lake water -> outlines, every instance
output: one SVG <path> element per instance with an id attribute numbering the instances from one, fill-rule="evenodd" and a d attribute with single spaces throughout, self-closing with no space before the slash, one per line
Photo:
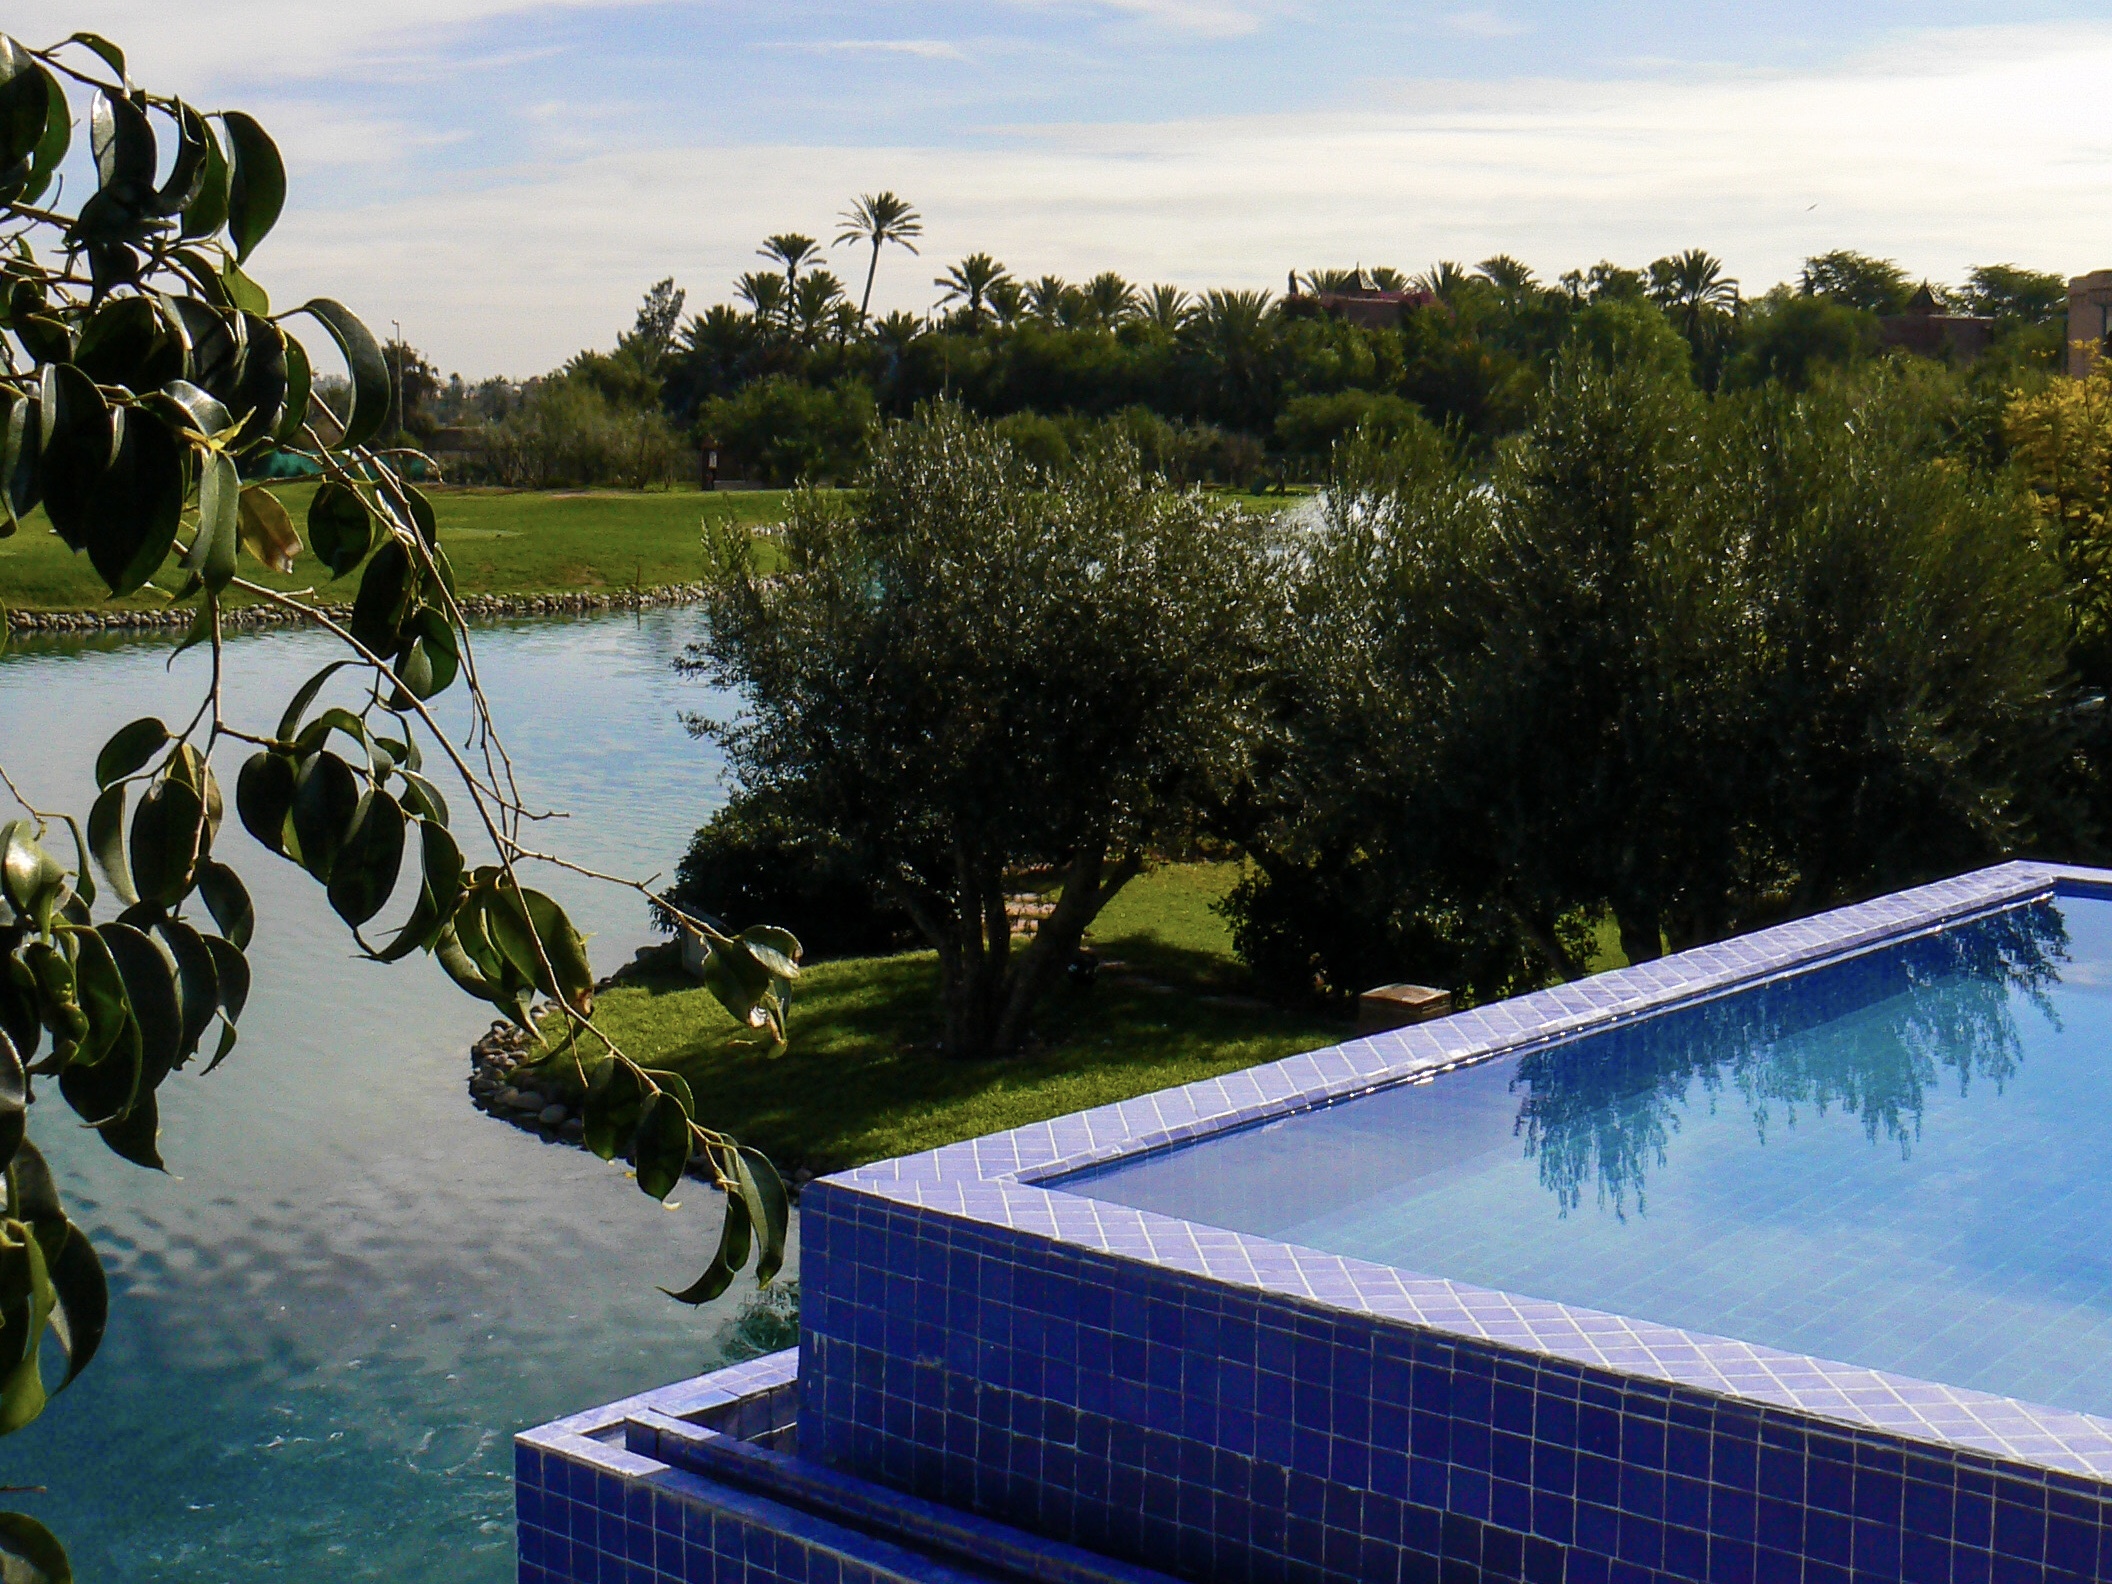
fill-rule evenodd
<path id="1" fill-rule="evenodd" d="M 513 1577 L 510 1438 L 518 1428 L 715 1366 L 750 1283 L 701 1311 L 675 1305 L 654 1284 L 686 1285 L 707 1261 L 717 1233 L 718 1196 L 686 1183 L 670 1211 L 645 1198 L 621 1170 L 482 1116 L 469 1104 L 466 1047 L 491 1020 L 422 956 L 389 969 L 357 961 L 319 886 L 251 842 L 230 817 L 221 850 L 244 874 L 258 909 L 254 986 L 237 1052 L 210 1078 L 177 1074 L 163 1089 L 165 1177 L 118 1162 L 54 1098 L 36 1108 L 35 1134 L 110 1270 L 114 1309 L 102 1354 L 36 1426 L 0 1442 L 0 1483 L 50 1486 L 22 1503 L 61 1533 L 84 1580 L 385 1580 L 493 1584 Z M 690 834 L 722 800 L 718 753 L 684 732 L 680 712 L 724 710 L 727 700 L 671 672 L 694 615 L 658 612 L 484 629 L 476 651 L 531 801 L 572 812 L 549 836 L 569 857 L 619 873 L 671 872 Z M 21 641 L 0 659 L 0 761 L 41 806 L 87 810 L 95 749 L 116 726 L 147 712 L 187 720 L 207 670 L 200 650 L 165 668 L 170 639 Z M 230 641 L 230 716 L 262 732 L 303 677 L 336 654 L 326 636 L 281 632 Z M 637 896 L 555 875 L 542 882 L 588 931 L 602 973 L 654 937 Z M 237 757 L 220 768 L 231 793 Z"/>

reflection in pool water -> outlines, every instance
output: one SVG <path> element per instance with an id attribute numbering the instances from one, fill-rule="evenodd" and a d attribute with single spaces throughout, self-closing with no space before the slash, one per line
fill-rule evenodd
<path id="1" fill-rule="evenodd" d="M 704 1312 L 681 1309 L 653 1288 L 695 1276 L 716 1237 L 716 1196 L 686 1184 L 672 1213 L 648 1201 L 617 1169 L 481 1117 L 465 1094 L 466 1046 L 490 1019 L 422 959 L 389 970 L 358 962 L 317 886 L 237 833 L 224 844 L 257 898 L 256 982 L 236 1054 L 209 1079 L 179 1075 L 164 1088 L 165 1178 L 117 1162 L 55 1106 L 39 1106 L 38 1136 L 112 1273 L 114 1312 L 103 1354 L 34 1428 L 0 1442 L 0 1483 L 48 1483 L 31 1508 L 65 1536 L 85 1580 L 378 1579 L 490 1584 L 513 1577 L 510 1438 L 515 1429 L 712 1366 L 746 1285 Z M 728 703 L 671 672 L 694 617 L 662 610 L 640 616 L 495 627 L 479 635 L 479 662 L 531 798 L 573 814 L 549 835 L 563 852 L 617 873 L 667 872 L 721 796 L 719 758 L 684 732 L 678 714 Z M 25 790 L 49 804 L 86 809 L 94 748 L 125 720 L 194 703 L 205 657 L 194 651 L 165 673 L 168 641 L 25 642 L 0 659 L 0 755 Z M 281 632 L 231 643 L 234 717 L 268 724 L 298 681 L 333 654 L 316 635 Z M 637 897 L 556 875 L 545 882 L 589 932 L 603 972 L 652 937 Z"/>
<path id="2" fill-rule="evenodd" d="M 2064 896 L 1670 1013 L 1079 1175 L 1059 1185 L 1070 1191 L 1409 1270 L 2084 1411 L 2112 1414 L 2112 1166 L 2104 1119 L 2112 1113 L 2112 901 Z"/>

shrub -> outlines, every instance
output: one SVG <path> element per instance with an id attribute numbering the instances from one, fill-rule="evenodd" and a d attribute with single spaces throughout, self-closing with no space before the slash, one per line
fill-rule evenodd
<path id="1" fill-rule="evenodd" d="M 1397 395 L 1352 389 L 1323 395 L 1315 394 L 1292 397 L 1274 423 L 1277 441 L 1290 456 L 1324 464 L 1335 446 L 1360 429 L 1382 442 L 1390 442 L 1414 430 L 1430 427 L 1415 404 Z"/>
<path id="2" fill-rule="evenodd" d="M 737 929 L 764 922 L 788 929 L 803 943 L 807 960 L 885 953 L 905 949 L 916 941 L 908 915 L 885 900 L 884 877 L 832 833 L 803 826 L 786 808 L 784 799 L 765 792 L 739 792 L 697 833 L 679 866 L 671 897 L 682 909 L 721 920 Z"/>
<path id="3" fill-rule="evenodd" d="M 486 431 L 488 464 L 498 482 L 516 487 L 537 488 L 610 486 L 636 489 L 670 484 L 684 459 L 683 447 L 660 412 L 619 407 L 585 381 L 562 377 L 539 382 L 526 394 L 520 406 Z"/>
<path id="4" fill-rule="evenodd" d="M 702 409 L 701 428 L 718 440 L 722 451 L 769 484 L 820 483 L 850 478 L 863 466 L 878 418 L 871 391 L 861 382 L 850 379 L 824 389 L 776 374 L 750 385 L 734 396 L 712 398 Z"/>

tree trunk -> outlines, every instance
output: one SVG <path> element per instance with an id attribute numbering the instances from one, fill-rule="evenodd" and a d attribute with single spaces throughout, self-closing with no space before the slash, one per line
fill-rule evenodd
<path id="1" fill-rule="evenodd" d="M 1034 1006 L 1063 974 L 1091 922 L 1142 864 L 1133 854 L 1109 864 L 1105 842 L 1084 847 L 1065 869 L 1058 904 L 1027 947 L 1014 953 L 1004 903 L 1002 862 L 957 844 L 953 854 L 955 875 L 944 916 L 924 897 L 901 895 L 913 922 L 937 950 L 941 969 L 942 1049 L 951 1059 L 972 1060 L 1013 1055 L 1025 1039 Z"/>

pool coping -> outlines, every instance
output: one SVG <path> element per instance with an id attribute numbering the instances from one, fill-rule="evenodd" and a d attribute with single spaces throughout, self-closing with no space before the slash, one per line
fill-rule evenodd
<path id="1" fill-rule="evenodd" d="M 2056 1475 L 2112 1478 L 2112 1420 L 1416 1273 L 1083 1197 L 1044 1184 L 1070 1173 L 1677 1008 L 2045 896 L 2112 893 L 2112 871 L 2020 860 L 1486 1006 L 1112 1105 L 825 1177 L 812 1186 L 828 1194 L 868 1195 L 942 1219 L 952 1219 L 1247 1289 L 1328 1311 L 1363 1315 L 1630 1376 L 1671 1383 L 1764 1409 L 1781 1409 Z"/>

